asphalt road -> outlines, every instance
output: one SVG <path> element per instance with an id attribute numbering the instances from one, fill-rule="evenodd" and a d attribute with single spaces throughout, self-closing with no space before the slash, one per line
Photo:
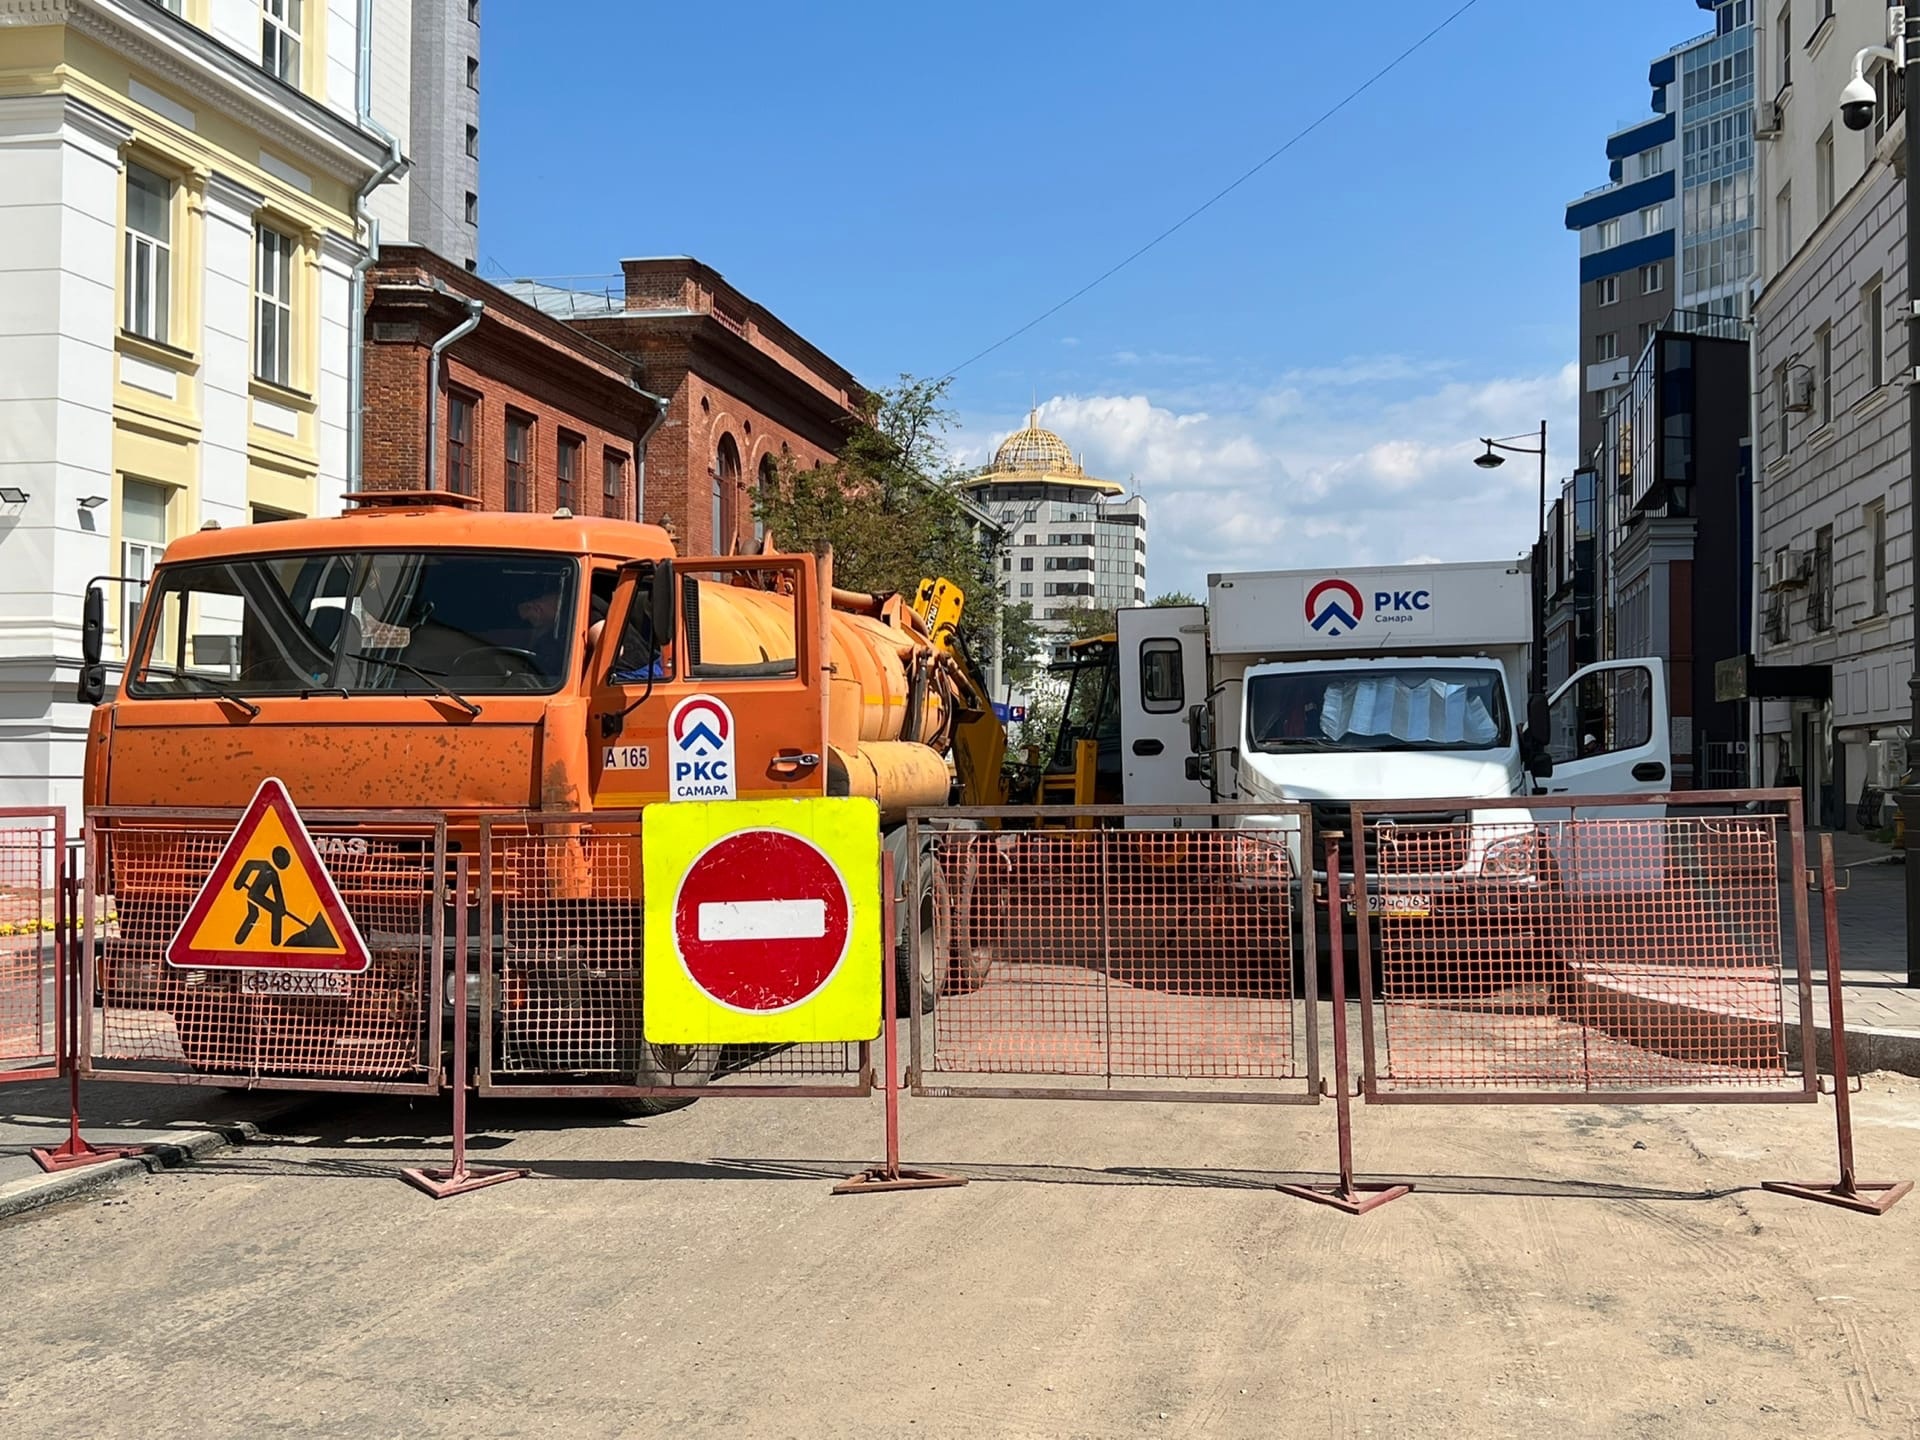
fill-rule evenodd
<path id="1" fill-rule="evenodd" d="M 877 1156 L 879 1101 L 706 1101 L 669 1117 L 620 1123 L 586 1109 L 495 1103 L 477 1108 L 478 1158 L 532 1166 L 540 1176 L 436 1204 L 393 1177 L 403 1163 L 445 1158 L 445 1103 L 322 1101 L 281 1137 L 0 1226 L 7 1301 L 0 1327 L 0 1435 L 39 1436 L 801 1436 L 1914 1435 L 1920 1410 L 1920 1198 L 1876 1220 L 1759 1192 L 1761 1178 L 1831 1173 L 1831 1108 L 1361 1110 L 1356 1128 L 1362 1169 L 1411 1175 L 1417 1193 L 1358 1220 L 1274 1193 L 1270 1183 L 1332 1166 L 1332 1109 L 907 1100 L 907 1159 L 970 1175 L 966 1189 L 834 1198 L 829 1183 Z M 1920 1174 L 1920 1081 L 1873 1075 L 1858 1100 L 1863 1174 Z"/>

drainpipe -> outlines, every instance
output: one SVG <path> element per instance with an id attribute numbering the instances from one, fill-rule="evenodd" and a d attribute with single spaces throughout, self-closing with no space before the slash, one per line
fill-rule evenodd
<path id="1" fill-rule="evenodd" d="M 399 140 L 388 132 L 371 114 L 372 22 L 374 0 L 360 0 L 358 18 L 357 120 L 360 127 L 388 144 L 388 157 L 355 197 L 355 218 L 366 237 L 367 254 L 353 266 L 350 279 L 349 401 L 346 493 L 358 493 L 363 485 L 364 381 L 364 334 L 366 274 L 379 255 L 379 224 L 366 214 L 366 203 L 375 189 L 411 169 L 411 161 L 402 155 Z"/>
<path id="2" fill-rule="evenodd" d="M 636 491 L 634 520 L 644 524 L 644 500 L 646 484 L 646 450 L 651 437 L 665 421 L 670 403 L 667 399 L 647 391 L 630 381 L 635 392 L 655 405 L 655 414 L 637 439 L 635 461 Z"/>
<path id="3" fill-rule="evenodd" d="M 427 489 L 434 492 L 440 489 L 440 455 L 437 443 L 441 370 L 441 358 L 444 351 L 477 328 L 484 310 L 484 303 L 477 299 L 468 299 L 464 302 L 468 312 L 467 317 L 433 344 L 430 353 L 427 386 Z M 445 286 L 435 286 L 443 291 Z"/>

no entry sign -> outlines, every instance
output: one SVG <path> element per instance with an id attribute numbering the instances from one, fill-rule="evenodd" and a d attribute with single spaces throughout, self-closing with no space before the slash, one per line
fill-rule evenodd
<path id="1" fill-rule="evenodd" d="M 789 801 L 684 803 L 648 807 L 642 826 L 645 885 L 644 1027 L 647 1040 L 664 1045 L 871 1040 L 879 1034 L 881 919 L 878 812 L 869 800 L 811 799 Z"/>

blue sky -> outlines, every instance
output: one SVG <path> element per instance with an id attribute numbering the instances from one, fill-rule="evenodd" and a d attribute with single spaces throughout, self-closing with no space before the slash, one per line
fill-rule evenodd
<path id="1" fill-rule="evenodd" d="M 608 276 L 622 256 L 690 252 L 711 264 L 870 383 L 944 372 L 1060 300 L 1273 150 L 1462 1 L 1199 3 L 734 4 L 723 8 L 634 0 L 487 0 L 483 17 L 482 269 L 490 275 Z M 1514 553 L 1531 539 L 1537 471 L 1523 458 L 1490 475 L 1472 467 L 1473 435 L 1554 426 L 1554 472 L 1573 467 L 1576 239 L 1561 226 L 1565 201 L 1605 180 L 1604 134 L 1649 113 L 1646 67 L 1657 52 L 1712 25 L 1691 0 L 1480 0 L 1378 86 L 1184 230 L 1089 295 L 958 375 L 956 452 L 976 460 L 1023 418 L 1031 398 L 1096 473 L 1134 482 L 1150 500 L 1150 586 L 1198 589 L 1208 570 L 1479 558 Z"/>

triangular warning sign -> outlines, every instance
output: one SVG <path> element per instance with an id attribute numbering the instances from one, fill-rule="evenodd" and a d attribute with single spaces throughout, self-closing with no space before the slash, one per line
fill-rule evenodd
<path id="1" fill-rule="evenodd" d="M 178 968 L 363 972 L 371 957 L 285 788 L 277 778 L 264 779 L 166 950 L 167 965 Z"/>

